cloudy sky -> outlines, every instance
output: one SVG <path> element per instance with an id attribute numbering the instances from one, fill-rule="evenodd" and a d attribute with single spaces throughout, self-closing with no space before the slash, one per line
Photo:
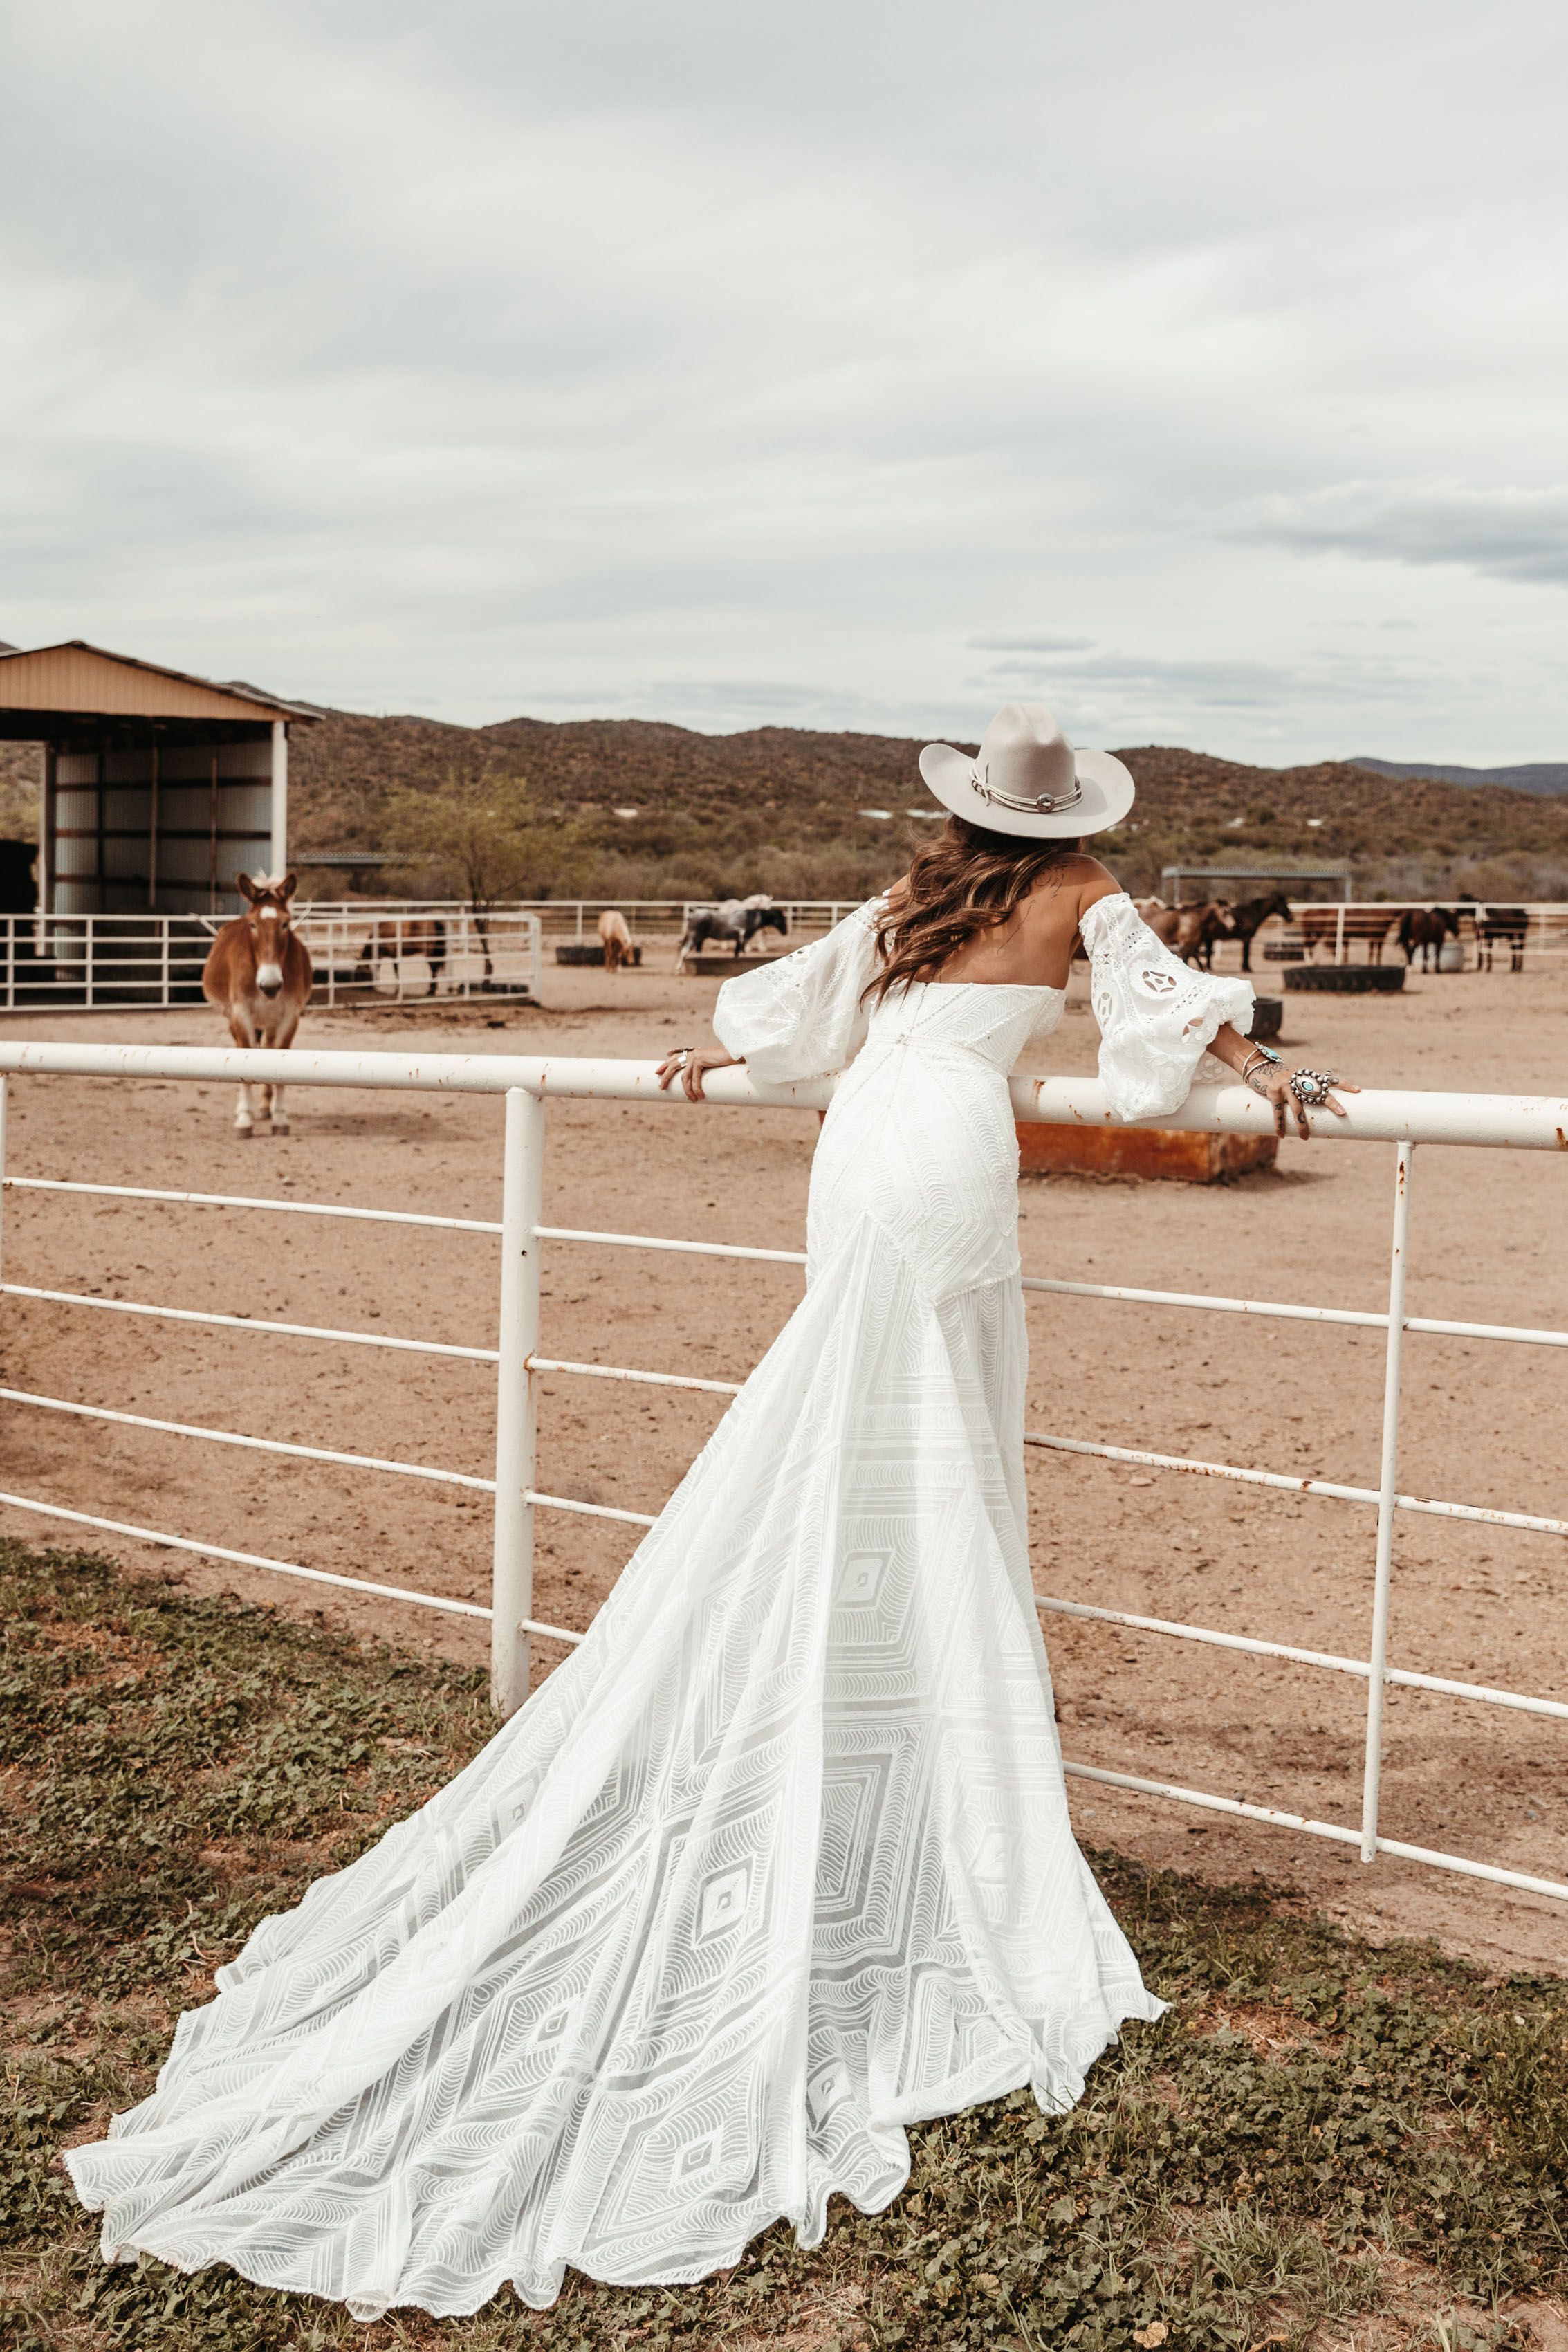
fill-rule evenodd
<path id="1" fill-rule="evenodd" d="M 1566 12 L 1553 0 L 1317 0 L 1310 9 L 1216 0 L 54 0 L 4 11 L 0 352 L 0 638 L 32 646 L 68 635 L 344 707 L 453 717 L 650 715 L 716 730 L 763 722 L 959 734 L 1011 696 L 1048 698 L 1080 740 L 1184 742 L 1264 763 L 1354 753 L 1485 762 L 1568 757 L 1563 648 L 1568 602 Z"/>

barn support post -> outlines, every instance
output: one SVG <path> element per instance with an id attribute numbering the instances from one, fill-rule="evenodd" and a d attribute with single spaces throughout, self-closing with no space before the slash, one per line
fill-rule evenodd
<path id="1" fill-rule="evenodd" d="M 218 856 L 219 810 L 218 752 L 215 745 L 210 753 L 209 864 L 209 915 L 218 911 Z"/>
<path id="2" fill-rule="evenodd" d="M 270 872 L 280 878 L 287 870 L 288 799 L 288 748 L 287 721 L 278 719 L 272 723 Z"/>
<path id="3" fill-rule="evenodd" d="M 505 1719 L 528 1696 L 531 1650 L 526 1626 L 532 1614 L 538 1376 L 530 1361 L 538 1344 L 540 1288 L 538 1226 L 542 1212 L 544 1100 L 523 1087 L 512 1087 L 506 1095 L 496 1450 L 496 1477 L 491 1643 L 493 1709 Z"/>
<path id="4" fill-rule="evenodd" d="M 149 801 L 148 873 L 148 908 L 156 910 L 158 889 L 160 799 L 160 746 L 155 742 L 152 748 Z M 166 988 L 163 1002 L 167 1002 Z"/>
<path id="5" fill-rule="evenodd" d="M 53 744 L 46 743 L 43 749 L 38 831 L 38 852 L 36 864 L 37 917 L 41 918 L 52 912 L 55 855 L 57 756 Z M 45 929 L 41 921 L 36 923 L 34 942 L 35 954 L 41 957 L 45 950 Z"/>
<path id="6" fill-rule="evenodd" d="M 1402 1351 L 1405 1328 L 1410 1195 L 1414 1145 L 1404 1141 L 1397 1148 L 1386 1344 L 1381 1465 L 1378 1497 L 1374 1605 L 1371 1643 L 1360 1859 L 1364 1864 L 1374 1862 L 1378 1849 L 1377 1830 L 1393 1543 L 1396 1509 Z"/>

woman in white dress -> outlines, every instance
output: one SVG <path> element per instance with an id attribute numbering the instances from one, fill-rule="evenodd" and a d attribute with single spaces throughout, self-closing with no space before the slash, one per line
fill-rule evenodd
<path id="1" fill-rule="evenodd" d="M 780 2215 L 815 2245 L 833 2192 L 878 2211 L 907 2179 L 906 2126 L 1029 2084 L 1047 2113 L 1068 2108 L 1121 2021 L 1161 2012 L 1073 1841 L 1027 1549 L 1022 1438 L 1027 1353 L 1017 1239 L 1017 1153 L 1006 1074 L 1060 1019 L 1075 941 L 1088 949 L 1105 1087 L 1124 1118 L 1173 1110 L 1207 1047 L 1297 1116 L 1327 1092 L 1312 1072 L 1288 1076 L 1247 1043 L 1250 987 L 1177 964 L 1077 839 L 1125 814 L 1133 781 L 1109 755 L 1072 751 L 1041 706 L 1009 706 L 975 759 L 930 746 L 921 769 L 955 817 L 899 887 L 810 948 L 726 984 L 715 1021 L 724 1050 L 667 1056 L 662 1074 L 700 1097 L 704 1070 L 740 1057 L 764 1084 L 841 1069 L 860 1049 L 822 1126 L 810 1192 L 807 1293 L 623 1572 L 582 1644 L 444 1791 L 287 1915 L 265 1920 L 217 1980 L 219 1999 L 183 2018 L 154 2095 L 65 2159 L 82 2200 L 103 2212 L 106 2259 L 148 2252 L 187 2272 L 223 2262 L 258 2284 L 342 2300 L 362 2320 L 404 2305 L 441 2316 L 474 2313 L 507 2281 L 534 2308 L 554 2301 L 569 2264 L 607 2283 L 688 2283 L 728 2263 Z"/>

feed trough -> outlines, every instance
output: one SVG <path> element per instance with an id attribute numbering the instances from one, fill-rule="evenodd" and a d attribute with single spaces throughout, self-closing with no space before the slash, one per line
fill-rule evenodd
<path id="1" fill-rule="evenodd" d="M 1404 989 L 1406 969 L 1402 965 L 1361 965 L 1321 966 L 1307 965 L 1287 968 L 1281 972 L 1281 984 L 1287 992 L 1355 993 L 1393 993 Z"/>

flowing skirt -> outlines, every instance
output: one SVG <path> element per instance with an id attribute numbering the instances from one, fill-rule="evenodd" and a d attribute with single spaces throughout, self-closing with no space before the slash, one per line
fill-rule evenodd
<path id="1" fill-rule="evenodd" d="M 103 2210 L 106 2258 L 148 2252 L 188 2272 L 221 2261 L 256 2283 L 340 2300 L 361 2320 L 407 2304 L 440 2316 L 474 2313 L 507 2280 L 528 2305 L 549 2306 L 570 2264 L 606 2283 L 687 2283 L 733 2263 L 780 2215 L 816 2245 L 833 2191 L 879 2211 L 907 2179 L 906 2126 L 1029 2084 L 1047 2112 L 1071 2106 L 1121 2019 L 1160 2014 L 1073 1840 L 1022 1527 L 1023 1303 L 1015 1271 L 936 1292 L 889 1220 L 841 1190 L 804 1299 L 638 1549 L 579 1649 L 449 1786 L 349 1869 L 316 1883 L 294 1913 L 265 1920 L 217 1981 L 219 1999 L 183 2017 L 154 2095 L 66 2159 L 83 2202 Z M 824 1200 L 835 1161 L 836 1105 L 823 1139 Z"/>

